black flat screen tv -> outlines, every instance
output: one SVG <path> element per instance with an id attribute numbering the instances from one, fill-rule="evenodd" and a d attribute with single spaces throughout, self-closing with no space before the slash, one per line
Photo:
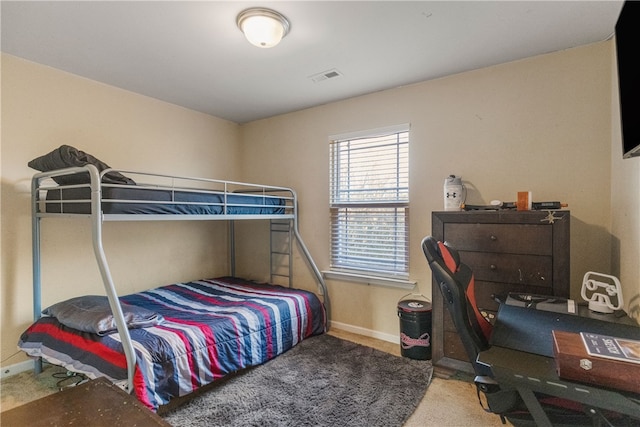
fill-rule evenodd
<path id="1" fill-rule="evenodd" d="M 622 134 L 623 158 L 640 156 L 640 49 L 640 1 L 627 0 L 623 5 L 615 27 L 617 62 L 619 89 L 621 124 Z"/>

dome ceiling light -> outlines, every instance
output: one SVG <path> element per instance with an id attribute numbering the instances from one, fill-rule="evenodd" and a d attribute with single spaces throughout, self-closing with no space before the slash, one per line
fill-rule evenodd
<path id="1" fill-rule="evenodd" d="M 279 13 L 273 10 L 264 8 L 250 8 L 244 10 L 238 14 L 236 21 L 238 28 L 242 31 L 249 42 L 254 45 L 263 48 L 269 48 L 278 44 L 288 33 L 290 29 L 290 24 L 286 17 Z"/>

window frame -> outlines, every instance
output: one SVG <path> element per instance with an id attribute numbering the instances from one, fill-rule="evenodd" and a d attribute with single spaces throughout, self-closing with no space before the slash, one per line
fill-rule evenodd
<path id="1" fill-rule="evenodd" d="M 410 216 L 409 177 L 410 123 L 392 126 L 329 136 L 330 156 L 329 162 L 330 172 L 330 198 L 329 203 L 330 225 L 330 270 L 323 272 L 327 278 L 331 278 L 411 289 L 416 283 L 409 280 L 409 220 Z M 335 157 L 334 148 L 336 144 L 371 138 L 372 139 L 396 135 L 396 152 L 395 156 L 396 168 L 393 172 L 396 176 L 396 187 L 387 187 L 388 193 L 397 192 L 395 199 L 384 198 L 357 200 L 350 199 L 351 192 L 362 190 L 341 186 L 335 175 L 341 170 Z M 343 235 L 336 240 L 336 233 L 344 232 L 339 230 L 340 225 L 346 226 L 344 222 L 335 223 L 339 214 L 350 215 L 349 209 L 355 212 L 365 209 L 378 209 L 389 210 L 387 215 L 394 217 L 387 235 L 393 237 L 394 248 L 401 242 L 400 256 L 394 256 L 378 265 L 368 268 L 348 262 L 347 258 L 335 253 L 337 246 L 355 239 L 342 239 Z M 347 193 L 347 201 L 336 195 Z M 374 150 L 375 141 L 371 141 L 373 147 L 364 147 Z M 389 265 L 394 268 L 388 269 L 379 267 Z M 380 249 L 375 245 L 379 243 L 374 239 L 374 249 Z M 405 140 L 397 139 L 406 133 Z M 376 189 L 376 186 L 366 188 Z M 381 217 L 386 218 L 384 212 Z"/>

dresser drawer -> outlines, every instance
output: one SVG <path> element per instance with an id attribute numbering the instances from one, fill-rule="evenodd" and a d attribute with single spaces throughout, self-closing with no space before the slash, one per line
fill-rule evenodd
<path id="1" fill-rule="evenodd" d="M 460 360 L 467 362 L 470 361 L 463 344 L 458 334 L 454 332 L 444 332 L 444 351 L 450 358 Z"/>
<path id="2" fill-rule="evenodd" d="M 446 240 L 452 244 L 458 251 L 478 251 L 515 254 L 552 255 L 552 242 L 553 236 L 552 227 L 545 225 L 521 224 L 481 224 L 449 223 L 444 225 L 444 233 Z"/>
<path id="3" fill-rule="evenodd" d="M 551 256 L 529 255 L 522 255 L 501 253 L 483 252 L 474 252 L 460 251 L 460 257 L 462 262 L 470 267 L 474 274 L 475 280 L 493 282 L 543 287 L 552 287 L 553 281 L 553 261 Z"/>

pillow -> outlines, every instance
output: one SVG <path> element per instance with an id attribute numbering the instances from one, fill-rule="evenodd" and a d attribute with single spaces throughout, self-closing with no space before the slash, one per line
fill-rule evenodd
<path id="1" fill-rule="evenodd" d="M 59 322 L 68 327 L 83 331 L 104 335 L 117 331 L 116 324 L 106 296 L 96 296 L 92 295 L 73 298 L 50 306 L 43 311 L 44 315 L 56 317 Z M 164 316 L 144 308 L 120 302 L 128 329 L 141 328 L 156 325 L 164 321 Z"/>
<path id="2" fill-rule="evenodd" d="M 58 148 L 45 155 L 39 157 L 28 162 L 28 166 L 39 171 L 44 172 L 71 167 L 84 166 L 88 164 L 92 164 L 97 167 L 99 172 L 109 168 L 107 164 L 89 154 L 67 145 L 63 145 Z M 62 176 L 52 178 L 60 185 L 65 185 L 82 184 L 90 182 L 89 176 L 85 173 Z M 105 183 L 135 185 L 134 181 L 118 172 L 112 171 L 105 174 L 102 181 Z"/>

